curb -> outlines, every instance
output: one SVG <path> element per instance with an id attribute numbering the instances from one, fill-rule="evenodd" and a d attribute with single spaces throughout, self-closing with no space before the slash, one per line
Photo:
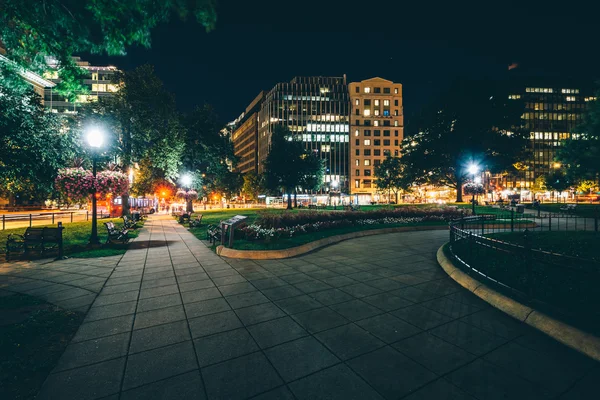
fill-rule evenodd
<path id="1" fill-rule="evenodd" d="M 542 332 L 565 345 L 582 353 L 595 360 L 600 362 L 600 338 L 580 330 L 512 299 L 497 292 L 478 280 L 472 278 L 456 267 L 453 263 L 444 253 L 444 245 L 437 250 L 437 260 L 439 264 L 449 276 L 466 289 L 491 305 L 518 320 Z"/>
<path id="2" fill-rule="evenodd" d="M 271 259 L 281 259 L 293 257 L 307 253 L 317 249 L 349 239 L 381 234 L 414 231 L 437 230 L 448 230 L 448 225 L 442 225 L 438 226 L 423 226 L 403 227 L 387 228 L 361 231 L 340 235 L 333 236 L 321 239 L 299 246 L 291 248 L 278 250 L 239 250 L 227 248 L 222 245 L 217 246 L 216 251 L 217 255 L 230 258 L 262 260 Z"/>

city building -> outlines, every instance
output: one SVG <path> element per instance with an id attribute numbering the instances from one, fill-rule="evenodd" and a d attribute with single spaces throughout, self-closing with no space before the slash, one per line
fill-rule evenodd
<path id="1" fill-rule="evenodd" d="M 259 173 L 264 171 L 264 162 L 270 149 L 271 137 L 275 126 L 286 126 L 293 135 L 298 135 L 308 150 L 316 152 L 325 162 L 325 175 L 323 188 L 318 192 L 322 195 L 342 195 L 348 193 L 349 165 L 349 95 L 345 76 L 341 77 L 295 77 L 290 82 L 280 83 L 264 95 L 258 116 L 257 167 Z"/>
<path id="2" fill-rule="evenodd" d="M 508 83 L 510 90 L 507 101 L 521 101 L 523 105 L 522 121 L 525 129 L 529 136 L 527 157 L 521 163 L 517 172 L 509 175 L 499 176 L 485 175 L 487 185 L 493 191 L 502 191 L 506 194 L 521 194 L 522 199 L 532 199 L 530 190 L 538 177 L 547 175 L 556 168 L 562 167 L 555 160 L 556 153 L 564 140 L 578 137 L 573 132 L 580 123 L 590 101 L 595 100 L 592 81 L 578 80 L 559 78 L 534 78 L 523 76 L 510 76 Z"/>
<path id="3" fill-rule="evenodd" d="M 234 128 L 231 137 L 234 148 L 234 153 L 238 159 L 236 171 L 241 173 L 258 172 L 258 159 L 257 155 L 258 131 L 258 116 L 264 95 L 262 90 L 258 96 L 254 99 L 246 109 L 233 123 Z"/>
<path id="4" fill-rule="evenodd" d="M 85 76 L 82 82 L 86 92 L 78 95 L 76 101 L 71 101 L 63 96 L 57 94 L 52 87 L 46 88 L 44 92 L 44 103 L 52 112 L 59 113 L 74 114 L 81 107 L 90 102 L 96 101 L 104 97 L 112 96 L 119 88 L 116 78 L 117 68 L 113 66 L 94 66 L 78 57 L 73 57 L 74 61 L 81 69 L 85 71 Z M 54 83 L 59 83 L 58 71 L 56 69 L 47 71 L 44 75 L 44 78 Z M 47 58 L 48 65 L 52 68 L 57 66 L 56 61 L 51 58 Z"/>
<path id="5" fill-rule="evenodd" d="M 350 191 L 354 202 L 361 204 L 372 202 L 387 201 L 387 193 L 383 193 L 378 190 L 374 174 L 375 168 L 388 156 L 399 156 L 404 127 L 402 93 L 402 84 L 376 77 L 362 81 L 350 83 L 349 88 L 351 105 L 350 140 Z"/>

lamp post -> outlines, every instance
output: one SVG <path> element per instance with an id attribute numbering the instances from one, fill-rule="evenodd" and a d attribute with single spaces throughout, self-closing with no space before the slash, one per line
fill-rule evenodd
<path id="1" fill-rule="evenodd" d="M 93 166 L 92 173 L 93 171 L 94 184 L 92 194 L 92 229 L 89 244 L 91 246 L 99 245 L 100 243 L 97 231 L 97 209 L 96 186 L 95 186 L 97 171 L 97 151 L 102 147 L 104 140 L 104 134 L 98 127 L 92 127 L 87 130 L 86 137 L 88 144 L 92 150 L 92 160 Z"/>
<path id="2" fill-rule="evenodd" d="M 190 189 L 192 183 L 192 179 L 190 175 L 186 174 L 182 176 L 181 181 L 183 185 L 186 190 L 186 196 L 188 196 L 188 193 Z M 191 200 L 187 197 L 186 198 L 186 212 L 188 213 L 192 213 L 193 211 L 193 205 Z"/>
<path id="3" fill-rule="evenodd" d="M 469 173 L 473 176 L 473 184 L 475 184 L 476 176 L 476 175 L 479 170 L 479 166 L 473 163 L 469 165 L 468 169 Z M 476 214 L 475 207 L 475 191 L 474 191 L 472 195 L 472 212 L 474 216 Z M 473 185 L 473 190 L 475 190 L 475 185 L 474 187 Z"/>

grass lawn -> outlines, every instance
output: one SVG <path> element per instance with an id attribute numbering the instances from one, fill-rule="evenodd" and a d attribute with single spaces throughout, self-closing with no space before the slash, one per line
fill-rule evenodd
<path id="1" fill-rule="evenodd" d="M 562 310 L 561 314 L 573 318 L 571 322 L 589 331 L 600 334 L 600 291 L 598 291 L 599 279 L 599 269 L 598 264 L 583 261 L 566 265 L 566 261 L 555 258 L 539 257 L 531 259 L 517 253 L 510 253 L 483 246 L 470 247 L 466 241 L 459 241 L 452 246 L 454 252 L 469 265 L 504 284 L 526 294 L 531 290 L 532 297 L 552 306 L 548 311 Z M 592 232 L 534 232 L 531 235 L 532 248 L 557 252 L 586 259 L 593 259 L 600 262 L 598 251 L 600 244 L 600 236 Z M 488 235 L 492 238 L 523 245 L 523 232 L 503 232 Z"/>
<path id="2" fill-rule="evenodd" d="M 0 399 L 33 399 L 41 387 L 46 377 L 55 366 L 62 353 L 84 318 L 83 314 L 64 310 L 33 297 L 21 294 L 0 297 L 0 351 L 1 357 L 0 366 Z"/>
<path id="3" fill-rule="evenodd" d="M 449 223 L 442 221 L 431 221 L 429 222 L 406 224 L 385 224 L 356 226 L 325 230 L 321 232 L 315 232 L 303 234 L 290 238 L 281 238 L 273 242 L 255 241 L 249 241 L 241 239 L 236 239 L 232 248 L 247 250 L 269 250 L 284 249 L 294 247 L 327 237 L 358 231 L 405 226 L 443 226 Z M 203 214 L 202 227 L 190 228 L 190 232 L 198 238 L 202 240 L 206 240 L 206 232 L 208 224 L 217 224 L 221 221 L 232 217 L 236 215 L 244 215 L 248 217 L 247 222 L 250 225 L 257 217 L 259 212 L 265 209 L 241 209 L 237 210 L 217 211 L 206 211 L 194 213 L 194 217 L 199 214 Z M 289 211 L 278 209 L 265 211 L 270 213 L 295 212 L 303 212 L 308 211 L 305 209 L 296 209 Z"/>
<path id="4" fill-rule="evenodd" d="M 110 219 L 99 219 L 97 224 L 99 240 L 103 244 L 101 248 L 90 250 L 87 246 L 91 232 L 92 221 L 68 223 L 64 225 L 63 238 L 64 254 L 74 257 L 90 258 L 110 256 L 124 254 L 126 250 L 126 246 L 119 246 L 119 247 L 104 245 L 107 238 L 107 233 L 104 222 L 112 221 L 117 226 L 122 226 L 122 219 L 118 218 Z M 5 251 L 6 240 L 10 234 L 24 234 L 26 227 L 21 228 L 9 229 L 0 231 L 0 251 L 3 255 Z M 139 229 L 129 231 L 129 236 L 133 238 L 139 234 Z M 56 225 L 44 225 L 47 227 L 56 227 Z M 138 226 L 144 223 L 138 222 Z"/>

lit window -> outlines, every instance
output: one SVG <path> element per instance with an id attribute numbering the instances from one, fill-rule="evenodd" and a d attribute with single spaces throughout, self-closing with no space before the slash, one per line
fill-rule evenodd
<path id="1" fill-rule="evenodd" d="M 358 159 L 355 160 L 355 165 L 358 166 L 360 165 L 360 160 Z"/>
<path id="2" fill-rule="evenodd" d="M 364 116 L 367 117 L 365 116 L 369 116 L 371 115 L 370 110 L 371 109 L 365 109 L 363 113 Z"/>
<path id="3" fill-rule="evenodd" d="M 358 180 L 355 180 L 355 188 L 360 188 L 360 180 L 356 179 Z"/>
<path id="4" fill-rule="evenodd" d="M 375 111 L 374 109 L 374 114 L 375 116 L 379 116 L 380 114 L 380 112 L 377 108 Z"/>
<path id="5" fill-rule="evenodd" d="M 364 93 L 369 93 L 371 92 L 371 88 L 369 87 L 365 87 L 364 89 Z"/>
<path id="6" fill-rule="evenodd" d="M 355 130 L 355 136 L 359 136 L 359 130 Z"/>
<path id="7" fill-rule="evenodd" d="M 371 160 L 369 159 L 365 159 L 364 161 L 364 165 L 366 166 L 370 166 L 371 164 Z"/>
<path id="8" fill-rule="evenodd" d="M 118 90 L 118 86 L 114 84 L 107 84 L 107 91 L 110 92 L 117 92 Z"/>
<path id="9" fill-rule="evenodd" d="M 99 73 L 95 72 L 93 74 L 92 72 L 91 79 L 94 80 L 98 80 L 98 74 Z"/>
<path id="10" fill-rule="evenodd" d="M 584 101 L 588 102 L 589 101 L 595 101 L 598 99 L 595 97 L 585 97 Z"/>
<path id="11" fill-rule="evenodd" d="M 377 106 L 379 106 L 380 105 L 380 101 L 377 99 L 374 100 L 374 105 Z"/>
<path id="12" fill-rule="evenodd" d="M 388 100 L 384 100 L 384 106 L 389 106 L 390 105 L 390 101 Z"/>
<path id="13" fill-rule="evenodd" d="M 364 145 L 367 146 L 371 145 L 371 140 L 369 139 L 365 139 L 364 141 Z"/>
<path id="14" fill-rule="evenodd" d="M 574 96 L 566 96 L 566 101 L 576 101 L 576 97 Z"/>
<path id="15" fill-rule="evenodd" d="M 360 100 L 358 99 L 355 100 L 355 105 L 359 105 L 360 104 Z"/>
<path id="16" fill-rule="evenodd" d="M 520 99 L 521 97 L 521 95 L 517 94 L 512 94 L 507 97 L 510 99 Z"/>
<path id="17" fill-rule="evenodd" d="M 399 126 L 399 125 L 398 121 L 394 121 L 394 125 L 395 127 Z"/>
<path id="18" fill-rule="evenodd" d="M 398 110 L 394 110 L 394 116 L 398 116 L 399 114 L 398 115 Z"/>
<path id="19" fill-rule="evenodd" d="M 378 120 L 374 120 L 374 126 L 379 126 L 379 121 Z"/>
<path id="20" fill-rule="evenodd" d="M 331 150 L 331 146 L 329 145 L 321 145 L 321 151 L 324 152 L 330 152 Z"/>
<path id="21" fill-rule="evenodd" d="M 395 94 L 398 94 L 398 88 L 395 88 L 394 91 Z"/>

